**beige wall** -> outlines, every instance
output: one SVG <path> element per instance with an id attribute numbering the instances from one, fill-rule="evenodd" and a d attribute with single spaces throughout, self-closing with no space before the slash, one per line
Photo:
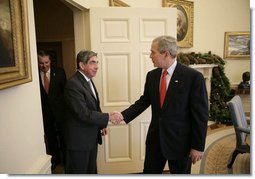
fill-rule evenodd
<path id="1" fill-rule="evenodd" d="M 43 127 L 41 111 L 39 87 L 37 63 L 35 35 L 32 0 L 28 0 L 29 23 L 30 41 L 30 52 L 32 75 L 33 81 L 22 85 L 2 90 L 0 90 L 0 173 L 16 174 L 35 173 L 47 173 L 50 162 L 50 157 L 46 155 L 46 151 L 43 136 Z"/>
<path id="2" fill-rule="evenodd" d="M 194 4 L 194 11 L 193 48 L 184 48 L 179 50 L 186 52 L 197 52 L 206 53 L 210 51 L 222 57 L 223 59 L 224 47 L 224 36 L 225 32 L 240 31 L 250 31 L 250 1 L 248 0 L 193 0 Z M 226 75 L 230 80 L 231 85 L 238 85 L 242 79 L 242 73 L 246 71 L 250 71 L 250 59 L 226 59 L 225 71 Z M 133 7 L 154 7 L 158 4 L 160 8 L 162 0 L 122 0 L 126 3 Z"/>
<path id="3" fill-rule="evenodd" d="M 179 51 L 188 52 L 195 52 L 206 53 L 210 51 L 222 57 L 223 59 L 224 47 L 224 36 L 225 32 L 240 31 L 250 31 L 250 1 L 248 0 L 189 0 L 194 2 L 194 18 L 193 41 L 193 48 L 183 48 Z M 250 71 L 250 59 L 226 59 L 225 72 L 230 81 L 233 86 L 238 85 L 242 80 L 242 73 L 246 71 Z M 147 8 L 154 7 L 162 7 L 162 0 L 121 0 L 132 7 L 143 7 Z M 70 1 L 75 2 L 87 8 L 95 6 L 99 6 L 104 7 L 109 6 L 109 0 L 93 0 L 93 2 L 88 0 L 67 0 Z"/>
<path id="4" fill-rule="evenodd" d="M 210 51 L 222 57 L 224 52 L 224 36 L 225 32 L 240 31 L 250 31 L 250 11 L 249 0 L 227 0 L 223 1 L 219 0 L 195 0 L 194 3 L 194 47 L 187 50 L 190 51 L 200 52 L 202 53 Z M 250 71 L 250 59 L 244 59 L 240 60 L 234 59 L 227 59 L 225 69 L 226 76 L 230 79 L 230 83 L 233 85 L 239 84 L 242 79 L 242 73 L 246 71 Z"/>
<path id="5" fill-rule="evenodd" d="M 206 53 L 209 51 L 223 57 L 224 49 L 224 36 L 225 32 L 240 31 L 250 31 L 250 11 L 249 0 L 224 0 L 226 1 L 218 0 L 189 0 L 194 2 L 194 17 L 193 40 L 193 48 L 181 48 L 180 51 L 187 52 L 195 51 L 194 52 Z M 48 34 L 53 28 L 48 29 L 47 31 L 43 31 L 44 35 L 39 33 L 37 34 L 37 38 L 42 39 L 59 39 L 59 35 L 68 37 L 65 41 L 69 40 L 69 44 L 75 43 L 75 49 L 63 47 L 63 60 L 65 69 L 67 73 L 68 78 L 75 72 L 75 64 L 70 62 L 81 48 L 88 47 L 86 39 L 86 37 L 81 37 L 81 30 L 84 30 L 81 23 L 80 18 L 74 19 L 76 37 L 74 43 L 72 34 L 66 34 L 66 32 L 72 32 L 72 30 L 67 30 L 70 26 L 59 31 L 53 30 L 55 35 Z M 250 71 L 250 59 L 227 59 L 226 61 L 225 72 L 232 85 L 238 85 L 242 79 L 241 77 L 243 72 Z M 91 7 L 109 7 L 109 0 L 65 0 L 66 2 L 74 5 L 77 9 L 73 12 L 76 17 L 81 11 L 78 9 L 88 9 Z M 121 0 L 132 7 L 143 7 L 147 8 L 156 7 L 162 7 L 162 0 Z M 63 4 L 54 0 L 54 2 L 48 0 L 49 3 L 63 5 Z M 38 28 L 45 28 L 45 24 L 37 24 Z M 41 11 L 40 14 L 45 13 L 45 11 Z M 51 20 L 49 18 L 48 24 Z M 69 14 L 68 10 L 66 10 Z"/>

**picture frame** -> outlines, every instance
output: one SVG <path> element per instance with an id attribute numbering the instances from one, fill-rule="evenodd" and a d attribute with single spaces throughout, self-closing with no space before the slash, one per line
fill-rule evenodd
<path id="1" fill-rule="evenodd" d="M 120 7 L 129 7 L 129 5 L 120 0 L 109 0 L 109 6 Z"/>
<path id="2" fill-rule="evenodd" d="M 0 73 L 0 90 L 22 84 L 32 81 L 31 68 L 30 53 L 29 40 L 28 27 L 27 0 L 2 0 L 0 10 L 1 11 L 0 18 L 0 48 L 1 52 Z"/>
<path id="3" fill-rule="evenodd" d="M 249 59 L 250 57 L 250 32 L 225 32 L 224 43 L 224 58 L 229 59 L 243 59 L 241 58 Z"/>
<path id="4" fill-rule="evenodd" d="M 162 6 L 165 7 L 176 7 L 177 9 L 177 43 L 178 47 L 182 47 L 187 48 L 193 47 L 193 31 L 194 11 L 194 3 L 190 1 L 182 0 L 162 0 Z"/>

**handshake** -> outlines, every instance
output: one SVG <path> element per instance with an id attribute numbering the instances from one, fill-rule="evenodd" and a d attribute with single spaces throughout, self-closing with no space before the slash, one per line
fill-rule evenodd
<path id="1" fill-rule="evenodd" d="M 116 111 L 112 111 L 114 112 L 110 112 L 109 115 L 109 121 L 115 125 L 119 124 L 120 122 L 124 120 L 123 116 L 120 112 Z"/>

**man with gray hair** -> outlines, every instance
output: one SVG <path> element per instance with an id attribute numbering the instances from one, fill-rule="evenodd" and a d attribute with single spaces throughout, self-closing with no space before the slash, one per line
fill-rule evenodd
<path id="1" fill-rule="evenodd" d="M 122 120 L 120 115 L 114 114 L 102 113 L 100 107 L 100 103 L 97 91 L 92 79 L 92 78 L 96 76 L 98 69 L 98 63 L 97 52 L 82 50 L 77 54 L 77 72 L 68 81 L 65 88 L 66 115 L 65 126 L 65 139 L 67 151 L 66 152 L 66 156 L 65 173 L 70 174 L 97 174 L 97 168 L 96 164 L 97 156 L 97 145 L 102 143 L 102 139 L 101 135 L 106 135 L 106 129 L 109 120 L 114 124 L 118 123 Z"/>
<path id="2" fill-rule="evenodd" d="M 208 113 L 208 100 L 204 77 L 201 73 L 178 62 L 176 58 L 177 52 L 177 44 L 176 39 L 170 36 L 161 36 L 156 38 L 152 41 L 150 57 L 156 69 L 148 72 L 147 75 L 143 95 L 132 105 L 127 109 L 121 112 L 126 123 L 130 122 L 144 111 L 151 105 L 152 116 L 150 125 L 148 130 L 146 142 L 146 153 L 143 172 L 146 174 L 158 174 L 162 173 L 167 160 L 169 168 L 171 174 L 191 174 L 191 163 L 194 164 L 202 158 L 204 149 L 207 129 Z"/>

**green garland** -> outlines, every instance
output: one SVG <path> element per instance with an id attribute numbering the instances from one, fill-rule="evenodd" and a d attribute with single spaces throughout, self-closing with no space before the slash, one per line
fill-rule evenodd
<path id="1" fill-rule="evenodd" d="M 186 53 L 180 52 L 177 56 L 177 60 L 181 63 L 186 65 L 195 64 L 217 64 L 218 66 L 213 68 L 212 76 L 211 81 L 211 86 L 210 103 L 210 110 L 209 112 L 210 116 L 210 120 L 214 121 L 218 123 L 232 123 L 232 121 L 230 117 L 230 113 L 227 104 L 231 97 L 230 93 L 231 91 L 229 79 L 226 76 L 224 70 L 225 61 L 219 56 L 215 54 L 211 54 L 211 51 L 207 52 L 209 53 L 204 53 L 204 54 L 192 52 L 190 53 Z"/>

